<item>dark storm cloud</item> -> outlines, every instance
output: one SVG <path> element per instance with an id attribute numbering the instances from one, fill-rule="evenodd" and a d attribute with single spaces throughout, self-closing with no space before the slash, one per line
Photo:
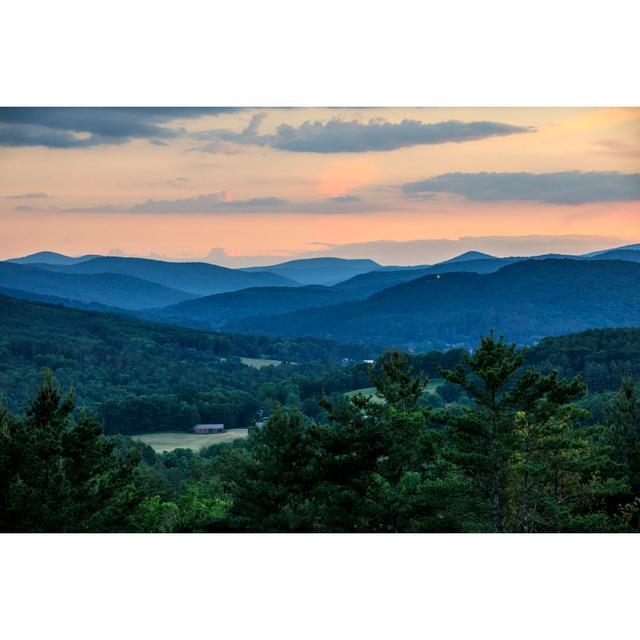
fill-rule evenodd
<path id="1" fill-rule="evenodd" d="M 0 109 L 0 146 L 42 146 L 54 148 L 77 148 L 90 147 L 102 144 L 120 144 L 135 138 L 147 139 L 155 144 L 164 144 L 163 140 L 184 135 L 184 129 L 165 126 L 172 121 L 182 119 L 192 119 L 207 115 L 213 115 L 234 110 L 223 108 L 133 108 L 126 107 L 110 108 L 29 108 L 12 107 Z"/>
<path id="2" fill-rule="evenodd" d="M 624 174 L 616 172 L 590 172 L 568 171 L 542 174 L 524 173 L 448 173 L 423 180 L 404 184 L 403 191 L 410 197 L 422 197 L 434 193 L 451 193 L 460 195 L 469 200 L 490 202 L 505 201 L 537 201 L 552 204 L 579 204 L 597 202 L 640 200 L 640 174 Z"/>
<path id="3" fill-rule="evenodd" d="M 217 152 L 220 148 L 215 144 L 222 142 L 272 147 L 276 149 L 297 152 L 326 153 L 344 153 L 378 151 L 388 151 L 420 145 L 429 145 L 478 140 L 498 136 L 503 136 L 536 131 L 531 127 L 524 127 L 497 122 L 479 121 L 473 122 L 451 121 L 429 124 L 416 120 L 405 119 L 398 123 L 394 123 L 373 119 L 367 123 L 334 119 L 325 123 L 308 121 L 297 127 L 286 124 L 279 125 L 274 134 L 259 135 L 258 131 L 265 114 L 255 114 L 245 129 L 239 133 L 224 128 L 200 132 L 194 137 L 209 142 L 198 149 L 202 151 Z"/>

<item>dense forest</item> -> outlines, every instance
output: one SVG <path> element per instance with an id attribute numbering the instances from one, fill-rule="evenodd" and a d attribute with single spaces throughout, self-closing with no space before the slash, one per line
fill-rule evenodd
<path id="1" fill-rule="evenodd" d="M 491 331 L 474 348 L 413 354 L 308 338 L 292 340 L 207 332 L 116 315 L 0 296 L 0 528 L 5 531 L 168 531 L 521 532 L 638 531 L 640 522 L 640 329 L 612 328 L 544 339 L 534 346 L 520 349 Z M 161 454 L 130 436 L 147 432 L 188 430 L 197 422 L 224 422 L 228 428 L 249 426 L 262 411 L 271 416 L 264 427 L 252 430 L 247 438 L 194 451 L 182 448 Z M 241 358 L 270 358 L 281 364 L 252 368 Z"/>
<path id="2" fill-rule="evenodd" d="M 315 339 L 287 341 L 251 336 L 207 333 L 175 326 L 152 323 L 115 315 L 77 310 L 0 296 L 0 388 L 10 409 L 19 411 L 39 383 L 44 369 L 51 369 L 64 387 L 72 388 L 79 403 L 103 420 L 107 433 L 142 433 L 147 431 L 188 430 L 197 422 L 222 422 L 230 428 L 249 426 L 259 408 L 268 411 L 274 402 L 298 407 L 314 417 L 323 411 L 314 398 L 321 392 L 345 391 L 367 385 L 365 367 L 343 367 L 343 358 L 360 361 L 373 355 L 372 349 Z M 264 357 L 282 361 L 283 365 L 253 369 L 241 363 L 239 356 L 257 358 Z"/>
<path id="3" fill-rule="evenodd" d="M 222 422 L 230 428 L 248 426 L 260 409 L 268 413 L 275 402 L 298 409 L 313 419 L 327 418 L 319 399 L 369 386 L 363 359 L 375 358 L 380 352 L 374 348 L 341 344 L 319 339 L 280 340 L 272 338 L 205 332 L 102 313 L 84 311 L 3 297 L 0 307 L 0 387 L 10 410 L 20 411 L 40 381 L 44 369 L 51 369 L 64 388 L 72 388 L 78 404 L 99 417 L 108 434 L 187 430 L 198 422 Z M 640 377 L 640 329 L 602 329 L 569 336 L 548 338 L 524 351 L 526 362 L 545 372 L 557 370 L 562 377 L 581 375 L 591 393 L 615 390 L 623 374 Z M 435 379 L 440 376 L 440 368 L 454 368 L 464 360 L 465 349 L 411 355 L 414 370 Z M 447 382 L 421 400 L 431 405 L 460 399 Z M 283 364 L 256 369 L 244 365 L 239 357 L 269 357 Z"/>
<path id="4" fill-rule="evenodd" d="M 631 376 L 623 376 L 618 390 L 603 398 L 603 421 L 596 423 L 577 403 L 587 391 L 579 378 L 560 378 L 555 372 L 544 374 L 525 364 L 525 355 L 513 345 L 489 335 L 453 369 L 440 369 L 442 377 L 470 401 L 429 408 L 420 402 L 428 379 L 413 369 L 409 355 L 396 351 L 385 352 L 367 372 L 383 403 L 359 394 L 334 401 L 325 397 L 326 420 L 316 421 L 295 410 L 277 408 L 264 427 L 251 432 L 248 439 L 209 447 L 197 453 L 183 449 L 159 455 L 147 446 L 123 436 L 104 436 L 98 421 L 87 412 L 75 412 L 73 394 L 62 392 L 50 371 L 21 415 L 0 408 L 0 529 L 4 531 L 111 531 L 176 532 L 202 531 L 339 532 L 626 532 L 640 531 L 640 390 Z"/>

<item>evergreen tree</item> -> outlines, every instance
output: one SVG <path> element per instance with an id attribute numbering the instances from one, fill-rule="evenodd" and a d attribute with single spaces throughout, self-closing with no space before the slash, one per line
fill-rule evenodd
<path id="1" fill-rule="evenodd" d="M 441 433 L 428 425 L 429 410 L 418 405 L 427 383 L 426 377 L 414 375 L 408 355 L 393 351 L 382 355 L 378 372 L 371 370 L 371 379 L 383 403 L 358 395 L 352 397 L 350 405 L 329 408 L 332 425 L 324 432 L 324 450 L 325 490 L 332 498 L 326 500 L 322 519 L 327 530 L 356 531 L 459 531 L 471 528 L 476 509 L 466 498 L 469 493 L 467 480 L 440 455 Z"/>
<path id="2" fill-rule="evenodd" d="M 3 505 L 0 515 L 0 528 L 5 531 L 57 532 L 64 531 L 120 531 L 127 529 L 129 516 L 139 500 L 131 483 L 134 468 L 138 461 L 136 456 L 119 459 L 115 456 L 112 443 L 103 436 L 100 428 L 93 418 L 82 416 L 77 421 L 72 418 L 74 404 L 71 392 L 63 397 L 51 372 L 47 371 L 35 398 L 31 401 L 23 419 L 9 418 L 5 412 L 2 422 L 3 453 L 2 458 L 1 491 Z"/>
<path id="3" fill-rule="evenodd" d="M 285 413 L 277 406 L 264 427 L 253 431 L 250 436 L 250 446 L 249 450 L 229 449 L 217 464 L 227 489 L 232 497 L 227 524 L 232 530 L 268 531 L 314 531 L 314 522 L 311 495 L 317 480 L 317 460 L 318 452 L 311 428 L 305 425 L 303 417 L 299 412 Z"/>
<path id="4" fill-rule="evenodd" d="M 629 488 L 627 495 L 622 497 L 622 503 L 620 510 L 622 517 L 630 526 L 640 529 L 640 390 L 631 376 L 623 376 L 618 390 L 613 399 L 606 408 L 605 423 L 605 439 L 612 446 L 614 459 L 621 465 L 628 480 Z"/>
<path id="5" fill-rule="evenodd" d="M 596 511 L 602 520 L 607 520 L 605 498 L 619 488 L 614 479 L 604 478 L 606 458 L 589 433 L 579 426 L 584 414 L 571 404 L 584 393 L 585 387 L 579 379 L 560 380 L 555 372 L 544 375 L 532 369 L 523 370 L 524 354 L 502 338 L 496 339 L 491 333 L 481 339 L 478 349 L 454 370 L 442 371 L 446 381 L 459 385 L 474 401 L 474 407 L 442 413 L 440 420 L 446 424 L 450 443 L 449 456 L 472 481 L 477 499 L 485 508 L 487 526 L 493 531 L 559 531 L 575 527 L 582 511 L 588 507 Z"/>

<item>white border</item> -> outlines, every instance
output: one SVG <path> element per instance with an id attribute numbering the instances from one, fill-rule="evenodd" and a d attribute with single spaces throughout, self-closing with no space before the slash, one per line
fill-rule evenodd
<path id="1" fill-rule="evenodd" d="M 415 0 L 284 0 L 227 2 L 147 0 L 97 0 L 22 0 L 3 4 L 0 57 L 3 62 L 0 101 L 4 105 L 321 106 L 639 106 L 640 91 L 637 79 L 637 30 L 639 11 L 636 0 L 539 0 L 532 2 L 505 0 L 456 0 L 420 2 Z"/>
<path id="2" fill-rule="evenodd" d="M 60 536 L 2 536 L 0 550 L 3 578 L 0 588 L 4 636 L 12 639 L 111 640 L 115 638 L 268 638 L 304 640 L 347 638 L 378 639 L 428 637 L 442 640 L 468 638 L 538 640 L 542 638 L 621 639 L 637 628 L 637 577 L 640 569 L 639 536 L 537 535 L 194 535 L 86 536 L 69 534 Z"/>

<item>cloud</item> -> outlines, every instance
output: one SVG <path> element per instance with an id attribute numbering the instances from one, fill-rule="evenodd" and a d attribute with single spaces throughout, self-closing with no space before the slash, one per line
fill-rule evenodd
<path id="1" fill-rule="evenodd" d="M 15 200 L 36 199 L 46 199 L 51 197 L 45 193 L 39 192 L 29 193 L 20 194 L 5 196 L 5 199 Z"/>
<path id="2" fill-rule="evenodd" d="M 388 151 L 420 145 L 443 144 L 453 142 L 457 143 L 536 131 L 531 127 L 524 127 L 504 123 L 483 121 L 465 122 L 455 120 L 429 124 L 417 120 L 405 119 L 398 123 L 392 123 L 376 118 L 364 123 L 356 120 L 346 121 L 336 118 L 326 122 L 308 121 L 296 127 L 286 124 L 279 125 L 274 134 L 259 135 L 258 131 L 265 114 L 255 114 L 244 131 L 236 132 L 226 129 L 220 129 L 198 132 L 195 137 L 208 143 L 195 149 L 202 151 L 219 152 L 221 143 L 231 143 L 272 147 L 276 149 L 294 152 L 327 153 L 348 153 L 374 151 Z"/>
<path id="3" fill-rule="evenodd" d="M 451 193 L 461 195 L 468 200 L 492 202 L 503 201 L 537 201 L 552 204 L 579 204 L 596 202 L 640 200 L 640 174 L 624 174 L 616 172 L 590 172 L 568 171 L 542 174 L 524 173 L 448 173 L 423 180 L 404 184 L 402 189 L 409 197 L 422 197 L 434 193 Z"/>
<path id="4" fill-rule="evenodd" d="M 129 211 L 128 207 L 110 204 L 102 204 L 97 206 L 87 207 L 82 207 L 64 208 L 60 210 L 63 213 L 125 213 Z"/>
<path id="5" fill-rule="evenodd" d="M 165 125 L 176 120 L 197 118 L 207 115 L 212 115 L 235 110 L 224 108 L 131 108 L 127 107 L 107 108 L 35 108 L 9 107 L 0 109 L 0 146 L 43 146 L 53 148 L 83 148 L 106 144 L 121 144 L 135 138 L 146 139 L 155 144 L 165 144 L 163 140 L 185 136 L 185 131 L 181 128 L 173 128 Z"/>
<path id="6" fill-rule="evenodd" d="M 133 139 L 144 139 L 155 145 L 166 145 L 168 140 L 179 138 L 193 139 L 201 143 L 194 150 L 216 153 L 234 153 L 236 145 L 249 145 L 295 152 L 326 153 L 345 153 L 375 151 L 387 151 L 419 145 L 469 141 L 534 131 L 534 128 L 489 121 L 423 123 L 419 120 L 405 119 L 395 124 L 376 117 L 366 122 L 355 120 L 347 121 L 335 118 L 326 122 L 308 121 L 298 126 L 282 124 L 271 134 L 258 133 L 267 114 L 255 113 L 243 130 L 213 129 L 192 134 L 178 125 L 179 121 L 238 110 L 232 108 L 23 108 L 0 108 L 0 146 L 42 146 L 52 148 L 84 148 L 107 144 L 121 144 Z"/>
<path id="7" fill-rule="evenodd" d="M 225 213 L 235 211 L 265 210 L 272 212 L 285 205 L 287 201 L 274 197 L 269 197 L 230 201 L 226 192 L 205 194 L 194 197 L 169 200 L 161 200 L 149 199 L 132 207 L 128 211 L 134 213 Z"/>
<path id="8" fill-rule="evenodd" d="M 204 194 L 193 197 L 165 200 L 150 199 L 130 206 L 102 204 L 90 207 L 78 207 L 63 209 L 63 213 L 142 213 L 165 214 L 213 214 L 242 213 L 298 213 L 321 214 L 346 213 L 363 213 L 381 210 L 381 205 L 371 204 L 356 196 L 348 195 L 308 201 L 292 201 L 273 196 L 234 200 L 224 191 L 214 193 Z"/>

